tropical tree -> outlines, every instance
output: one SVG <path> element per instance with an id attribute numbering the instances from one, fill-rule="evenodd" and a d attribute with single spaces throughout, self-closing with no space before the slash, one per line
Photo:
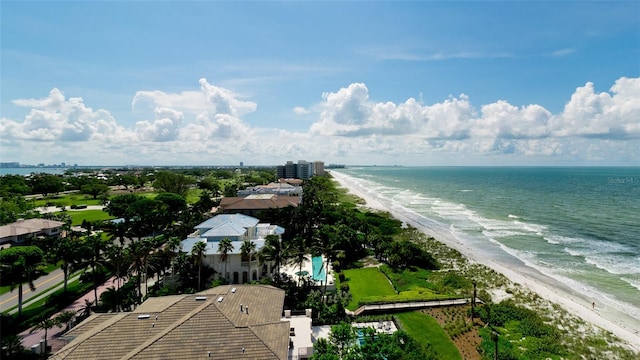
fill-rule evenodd
<path id="1" fill-rule="evenodd" d="M 108 194 L 108 193 L 110 189 L 106 184 L 98 182 L 99 181 L 95 181 L 84 185 L 79 189 L 82 193 L 90 195 L 95 199 L 99 196 Z"/>
<path id="2" fill-rule="evenodd" d="M 80 319 L 84 319 L 91 315 L 91 311 L 93 306 L 93 304 L 89 299 L 85 299 L 84 304 L 78 311 L 78 316 Z"/>
<path id="3" fill-rule="evenodd" d="M 15 358 L 21 358 L 18 356 L 25 354 L 27 351 L 22 344 L 22 337 L 15 334 L 3 334 L 1 341 L 1 347 L 0 358 L 6 358 L 10 359 Z"/>
<path id="4" fill-rule="evenodd" d="M 42 263 L 44 256 L 43 251 L 36 246 L 20 246 L 16 247 L 11 247 L 0 251 L 0 269 L 3 279 L 7 279 L 12 292 L 18 286 L 18 314 L 22 315 L 23 290 L 22 285 L 27 282 L 32 292 L 36 290 L 33 281 L 36 277 L 36 273 L 38 266 Z"/>
<path id="5" fill-rule="evenodd" d="M 80 242 L 79 237 L 80 233 L 74 231 L 68 232 L 67 236 L 62 237 L 53 242 L 52 241 L 53 247 L 50 254 L 52 255 L 56 262 L 60 262 L 60 268 L 63 272 L 64 279 L 63 284 L 64 284 L 63 288 L 65 293 L 67 292 L 69 273 L 72 267 L 78 262 L 80 253 L 79 254 Z"/>
<path id="6" fill-rule="evenodd" d="M 48 330 L 55 327 L 59 325 L 59 321 L 55 318 L 43 318 L 31 329 L 30 333 L 32 333 L 39 330 L 43 330 L 45 331 L 44 338 L 44 354 L 46 355 L 48 352 L 48 348 L 47 344 L 48 338 Z"/>
<path id="7" fill-rule="evenodd" d="M 276 268 L 276 273 L 280 275 L 280 267 L 286 255 L 284 249 L 283 249 L 281 240 L 279 236 L 271 234 L 265 237 L 265 243 L 264 247 L 260 250 L 259 257 L 262 261 L 266 261 L 273 262 Z"/>
<path id="8" fill-rule="evenodd" d="M 230 239 L 225 237 L 219 243 L 218 247 L 218 251 L 220 254 L 220 258 L 223 263 L 224 261 L 224 277 L 228 280 L 229 280 L 227 274 L 227 265 L 228 261 L 229 253 L 233 251 L 234 249 L 232 242 Z"/>
<path id="9" fill-rule="evenodd" d="M 30 181 L 33 193 L 42 193 L 45 197 L 49 194 L 54 193 L 58 193 L 64 189 L 64 185 L 61 176 L 50 174 L 41 174 L 32 177 Z"/>
<path id="10" fill-rule="evenodd" d="M 120 291 L 112 286 L 101 293 L 100 298 L 101 306 L 103 309 L 107 309 L 114 312 L 120 312 L 120 302 L 121 304 L 120 295 Z"/>
<path id="11" fill-rule="evenodd" d="M 248 281 L 251 282 L 252 280 L 251 266 L 252 258 L 256 250 L 256 246 L 255 242 L 254 242 L 249 239 L 247 239 L 243 241 L 240 251 L 241 249 L 241 256 L 248 259 Z"/>
<path id="12" fill-rule="evenodd" d="M 69 328 L 70 323 L 74 320 L 76 316 L 76 312 L 74 311 L 63 311 L 55 317 L 56 322 L 57 321 L 58 325 L 65 325 L 65 330 L 68 330 Z"/>
<path id="13" fill-rule="evenodd" d="M 112 272 L 116 278 L 117 285 L 117 289 L 119 289 L 121 284 L 121 280 L 125 278 L 127 273 L 127 270 L 131 263 L 129 248 L 113 243 L 111 243 L 108 247 L 106 251 L 107 265 Z"/>
<path id="14" fill-rule="evenodd" d="M 201 279 L 202 261 L 204 256 L 206 252 L 206 242 L 200 241 L 195 243 L 192 249 L 191 253 L 194 259 L 194 261 L 198 267 L 198 281 L 197 288 L 199 292 L 202 284 Z"/>
<path id="15" fill-rule="evenodd" d="M 134 194 L 123 194 L 112 197 L 107 205 L 104 209 L 108 214 L 117 218 L 124 218 L 126 223 L 131 220 L 134 215 L 128 208 L 133 204 L 144 197 Z"/>
<path id="16" fill-rule="evenodd" d="M 106 264 L 105 253 L 107 242 L 102 239 L 101 234 L 87 236 L 84 241 L 83 252 L 83 263 L 86 271 L 87 269 L 91 268 L 93 281 L 95 304 L 97 307 L 98 303 L 97 286 L 98 288 L 98 271 L 102 269 Z"/>
<path id="17" fill-rule="evenodd" d="M 167 171 L 161 171 L 155 174 L 155 180 L 153 184 L 154 188 L 165 192 L 178 194 L 184 198 L 186 196 L 191 184 L 194 183 L 192 179 L 184 175 L 173 172 Z"/>
<path id="18" fill-rule="evenodd" d="M 342 358 L 347 352 L 349 348 L 357 338 L 357 333 L 355 328 L 351 324 L 346 322 L 342 322 L 342 323 L 332 326 L 329 336 L 329 340 L 338 350 L 338 355 Z"/>
<path id="19" fill-rule="evenodd" d="M 290 242 L 286 252 L 289 254 L 288 263 L 292 264 L 298 267 L 299 269 L 298 273 L 297 273 L 299 280 L 303 277 L 302 268 L 306 261 L 310 261 L 308 254 L 306 243 L 304 238 L 300 237 L 296 237 Z"/>
<path id="20" fill-rule="evenodd" d="M 154 200 L 166 205 L 170 214 L 175 216 L 179 213 L 187 208 L 186 200 L 183 196 L 173 193 L 165 192 L 167 193 L 161 193 L 156 196 Z"/>
<path id="21" fill-rule="evenodd" d="M 120 242 L 120 245 L 124 246 L 125 242 L 125 237 L 129 231 L 129 223 L 125 221 L 106 221 L 105 231 L 111 236 L 112 241 L 116 239 Z"/>
<path id="22" fill-rule="evenodd" d="M 165 259 L 169 260 L 169 265 L 171 268 L 171 277 L 175 276 L 175 260 L 178 254 L 181 249 L 181 242 L 180 238 L 176 237 L 170 237 L 164 246 L 163 250 Z"/>
<path id="23" fill-rule="evenodd" d="M 130 255 L 130 263 L 128 272 L 130 276 L 135 276 L 137 284 L 138 292 L 138 296 L 139 300 L 142 299 L 142 291 L 141 276 L 146 273 L 146 269 L 147 263 L 152 246 L 151 242 L 147 240 L 143 241 L 131 242 L 128 247 L 128 251 Z"/>

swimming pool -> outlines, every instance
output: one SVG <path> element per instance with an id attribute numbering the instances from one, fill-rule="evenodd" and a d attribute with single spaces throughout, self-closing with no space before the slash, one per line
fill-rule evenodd
<path id="1" fill-rule="evenodd" d="M 312 257 L 312 276 L 313 280 L 318 281 L 326 281 L 326 274 L 325 269 L 323 265 L 323 260 L 322 256 L 314 256 L 316 257 Z"/>

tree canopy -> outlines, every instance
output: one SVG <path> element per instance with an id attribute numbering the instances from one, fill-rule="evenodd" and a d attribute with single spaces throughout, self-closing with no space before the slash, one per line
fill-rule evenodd
<path id="1" fill-rule="evenodd" d="M 155 180 L 153 184 L 154 188 L 161 191 L 165 192 L 174 193 L 179 195 L 183 197 L 186 197 L 188 191 L 193 181 L 192 179 L 184 175 L 178 173 L 167 171 L 160 171 L 155 174 Z"/>

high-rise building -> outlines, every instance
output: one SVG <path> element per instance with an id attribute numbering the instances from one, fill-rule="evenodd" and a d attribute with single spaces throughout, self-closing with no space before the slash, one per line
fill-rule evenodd
<path id="1" fill-rule="evenodd" d="M 325 175 L 324 166 L 324 162 L 320 161 L 314 161 L 313 164 L 313 171 L 314 175 L 320 176 L 324 176 Z"/>
<path id="2" fill-rule="evenodd" d="M 302 179 L 308 179 L 314 175 L 313 170 L 313 164 L 304 160 L 299 160 L 296 167 L 296 172 L 297 178 Z"/>
<path id="3" fill-rule="evenodd" d="M 285 165 L 285 178 L 297 178 L 297 169 L 296 164 L 292 161 L 287 161 L 287 162 Z"/>
<path id="4" fill-rule="evenodd" d="M 324 163 L 320 161 L 310 162 L 303 160 L 298 160 L 298 162 L 289 161 L 284 165 L 280 165 L 276 167 L 276 173 L 278 178 L 287 178 L 308 179 L 315 175 L 324 175 Z"/>

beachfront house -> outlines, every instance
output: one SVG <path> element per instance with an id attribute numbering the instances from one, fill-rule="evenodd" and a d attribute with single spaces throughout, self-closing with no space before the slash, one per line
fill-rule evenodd
<path id="1" fill-rule="evenodd" d="M 235 213 L 244 214 L 250 216 L 257 216 L 260 212 L 275 209 L 279 209 L 289 207 L 298 207 L 302 200 L 302 196 L 280 196 L 276 194 L 263 193 L 258 193 L 245 196 L 233 197 L 226 197 L 222 198 L 219 207 L 219 211 L 223 213 Z"/>
<path id="2" fill-rule="evenodd" d="M 96 313 L 61 337 L 67 344 L 50 358 L 55 360 L 92 359 L 235 359 L 263 359 L 284 360 L 288 359 L 291 325 L 289 319 L 282 317 L 285 291 L 271 286 L 259 285 L 250 286 L 238 285 L 225 285 L 194 294 L 173 295 L 149 298 L 132 312 Z"/>
<path id="3" fill-rule="evenodd" d="M 13 223 L 5 225 L 0 227 L 0 244 L 21 244 L 34 238 L 39 236 L 58 237 L 61 235 L 62 228 L 65 224 L 63 222 L 36 218 L 31 219 L 20 219 Z"/>
<path id="4" fill-rule="evenodd" d="M 262 277 L 270 275 L 276 270 L 272 263 L 267 262 L 260 264 L 257 254 L 265 243 L 265 238 L 269 235 L 275 235 L 279 237 L 285 232 L 284 228 L 266 223 L 260 223 L 258 219 L 242 214 L 220 214 L 196 226 L 194 232 L 181 242 L 181 251 L 190 253 L 197 242 L 205 242 L 206 248 L 203 263 L 214 269 L 216 273 L 214 279 L 224 278 L 235 284 L 258 280 Z M 241 246 L 245 240 L 249 240 L 256 244 L 255 254 L 250 259 L 246 256 L 242 256 Z M 231 240 L 232 250 L 228 252 L 226 261 L 222 261 L 222 254 L 219 250 L 220 242 L 225 238 Z"/>

